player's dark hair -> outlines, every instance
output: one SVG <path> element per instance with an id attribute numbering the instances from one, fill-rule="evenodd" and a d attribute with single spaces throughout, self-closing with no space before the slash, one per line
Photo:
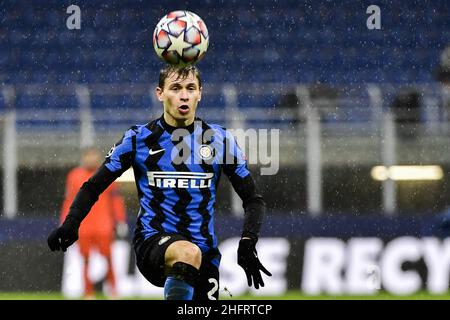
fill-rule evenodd
<path id="1" fill-rule="evenodd" d="M 194 66 L 179 67 L 171 65 L 169 65 L 160 71 L 159 77 L 159 81 L 158 85 L 160 88 L 164 88 L 164 86 L 166 78 L 167 78 L 173 74 L 177 74 L 178 76 L 176 80 L 180 80 L 179 79 L 183 80 L 187 78 L 191 73 L 197 78 L 199 85 L 200 88 L 201 86 L 201 79 L 199 69 Z"/>

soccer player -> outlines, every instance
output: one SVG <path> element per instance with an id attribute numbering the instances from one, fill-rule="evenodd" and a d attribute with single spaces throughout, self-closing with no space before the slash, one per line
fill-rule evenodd
<path id="1" fill-rule="evenodd" d="M 123 197 L 121 196 L 116 183 L 112 183 L 102 194 L 94 206 L 90 209 L 90 213 L 83 222 L 79 229 L 79 249 L 84 261 L 83 271 L 84 287 L 84 298 L 89 299 L 94 298 L 94 287 L 92 282 L 89 277 L 89 258 L 90 254 L 93 250 L 97 250 L 107 260 L 107 271 L 106 280 L 110 287 L 109 294 L 113 297 L 117 296 L 114 270 L 112 262 L 111 249 L 115 234 L 115 230 L 122 237 L 126 236 L 127 231 L 126 216 L 126 212 Z M 80 166 L 72 169 L 68 174 L 66 180 L 65 197 L 62 205 L 60 219 L 62 223 L 68 214 L 71 205 L 78 191 L 85 181 L 91 177 L 101 164 L 101 154 L 96 148 L 87 148 L 82 151 Z"/>
<path id="2" fill-rule="evenodd" d="M 63 224 L 49 235 L 48 244 L 51 250 L 64 250 L 77 240 L 77 231 L 82 221 L 103 190 L 131 166 L 133 167 L 140 205 L 133 241 L 137 265 L 142 274 L 153 284 L 164 288 L 164 297 L 168 300 L 218 300 L 220 253 L 214 227 L 214 202 L 221 171 L 225 173 L 242 200 L 245 213 L 242 233 L 238 248 L 238 264 L 244 269 L 249 286 L 253 285 L 257 289 L 264 284 L 261 272 L 271 275 L 260 262 L 255 247 L 257 243 L 265 209 L 265 204 L 247 167 L 245 157 L 237 145 L 233 136 L 223 128 L 214 124 L 209 124 L 195 116 L 197 106 L 201 98 L 202 88 L 198 69 L 193 66 L 180 68 L 169 66 L 160 72 L 156 95 L 163 105 L 163 116 L 146 124 L 133 126 L 126 131 L 122 139 L 112 147 L 100 169 L 82 186 L 70 208 L 70 212 Z"/>

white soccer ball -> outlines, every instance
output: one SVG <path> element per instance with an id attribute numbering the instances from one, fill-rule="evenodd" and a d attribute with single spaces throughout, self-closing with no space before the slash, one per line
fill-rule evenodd
<path id="1" fill-rule="evenodd" d="M 173 11 L 164 16 L 157 24 L 153 34 L 153 46 L 158 56 L 165 62 L 173 65 L 182 66 L 192 65 L 203 58 L 207 50 L 209 42 L 209 37 L 206 25 L 202 19 L 194 13 L 189 11 Z"/>

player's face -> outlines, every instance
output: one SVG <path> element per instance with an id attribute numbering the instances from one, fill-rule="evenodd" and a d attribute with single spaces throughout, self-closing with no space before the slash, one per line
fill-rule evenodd
<path id="1" fill-rule="evenodd" d="M 195 75 L 191 72 L 185 79 L 178 78 L 178 74 L 174 73 L 165 78 L 164 88 L 157 87 L 156 92 L 159 100 L 163 102 L 164 112 L 164 118 L 169 125 L 176 126 L 186 126 L 190 124 L 194 121 L 197 105 L 201 98 L 201 88 Z"/>

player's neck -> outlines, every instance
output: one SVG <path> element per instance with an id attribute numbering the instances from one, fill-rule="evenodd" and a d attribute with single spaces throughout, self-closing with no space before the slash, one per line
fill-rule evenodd
<path id="1" fill-rule="evenodd" d="M 193 119 L 189 122 L 190 121 L 180 122 L 168 122 L 165 115 L 163 115 L 160 119 L 161 124 L 165 130 L 166 130 L 170 133 L 172 133 L 176 130 L 181 128 L 186 130 L 190 133 L 193 133 L 195 129 L 195 119 Z"/>
<path id="2" fill-rule="evenodd" d="M 182 120 L 178 120 L 172 117 L 166 113 L 164 113 L 163 117 L 165 122 L 170 126 L 179 128 L 180 127 L 186 127 L 191 125 L 194 121 L 194 117 L 187 119 Z"/>

